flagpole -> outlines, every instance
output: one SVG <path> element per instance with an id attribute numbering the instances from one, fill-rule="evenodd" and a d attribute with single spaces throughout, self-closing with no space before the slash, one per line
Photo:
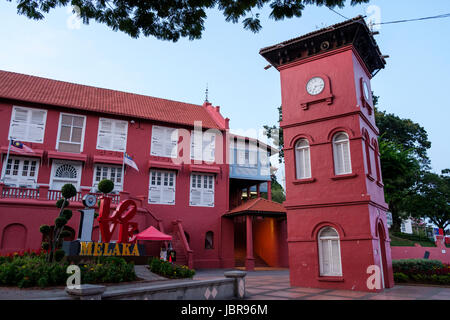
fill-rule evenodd
<path id="1" fill-rule="evenodd" d="M 125 176 L 124 178 L 125 172 L 124 165 L 125 165 L 124 161 L 126 153 L 127 152 L 124 152 L 122 162 L 122 191 L 124 186 L 124 182 Z"/>
<path id="2" fill-rule="evenodd" d="M 4 182 L 4 178 L 6 171 L 9 159 L 10 150 L 11 146 L 11 141 L 12 140 L 8 139 L 8 147 L 6 159 L 5 161 L 4 170 L 2 170 L 2 176 L 1 181 Z"/>

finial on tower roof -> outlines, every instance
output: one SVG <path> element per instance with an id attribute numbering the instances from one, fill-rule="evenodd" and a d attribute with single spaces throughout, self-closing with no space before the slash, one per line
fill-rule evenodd
<path id="1" fill-rule="evenodd" d="M 206 84 L 205 97 L 205 102 L 209 102 L 208 97 L 208 83 Z"/>

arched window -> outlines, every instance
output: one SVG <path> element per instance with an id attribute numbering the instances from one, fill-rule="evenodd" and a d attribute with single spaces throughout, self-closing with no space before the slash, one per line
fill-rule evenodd
<path id="1" fill-rule="evenodd" d="M 348 174 L 352 173 L 351 163 L 350 148 L 349 139 L 347 133 L 341 132 L 335 135 L 333 139 L 333 147 L 334 159 L 335 175 L 341 175 Z"/>
<path id="2" fill-rule="evenodd" d="M 319 232 L 318 239 L 319 254 L 320 276 L 342 276 L 341 262 L 340 247 L 340 243 L 339 236 L 336 230 L 330 227 L 325 227 Z"/>
<path id="3" fill-rule="evenodd" d="M 205 249 L 214 249 L 214 233 L 212 231 L 208 231 L 207 233 L 206 231 L 205 242 Z"/>
<path id="4" fill-rule="evenodd" d="M 370 140 L 368 132 L 366 130 L 364 131 L 365 145 L 366 159 L 368 174 L 372 176 L 371 154 L 370 156 Z"/>
<path id="5" fill-rule="evenodd" d="M 373 145 L 375 150 L 374 154 L 375 156 L 375 161 L 376 169 L 377 181 L 380 182 L 381 182 L 381 171 L 380 167 L 379 150 L 378 144 L 375 138 L 374 140 L 373 138 L 372 143 Z"/>
<path id="6" fill-rule="evenodd" d="M 75 167 L 69 164 L 63 164 L 56 169 L 55 177 L 59 178 L 63 178 L 76 179 L 77 177 L 77 171 Z"/>
<path id="7" fill-rule="evenodd" d="M 306 139 L 302 139 L 297 142 L 295 146 L 295 150 L 296 172 L 296 177 L 298 180 L 311 178 L 310 152 L 309 142 Z"/>

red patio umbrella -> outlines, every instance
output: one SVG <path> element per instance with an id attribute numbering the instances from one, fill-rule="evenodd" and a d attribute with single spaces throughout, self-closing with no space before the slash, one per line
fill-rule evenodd
<path id="1" fill-rule="evenodd" d="M 150 227 L 140 233 L 136 236 L 137 240 L 145 240 L 164 241 L 170 241 L 172 240 L 172 236 L 163 233 L 158 230 L 152 226 L 150 226 Z"/>

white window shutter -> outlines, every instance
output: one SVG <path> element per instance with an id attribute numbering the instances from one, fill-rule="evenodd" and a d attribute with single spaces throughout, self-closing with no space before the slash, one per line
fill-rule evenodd
<path id="1" fill-rule="evenodd" d="M 203 160 L 206 161 L 211 162 L 215 161 L 215 138 L 216 138 L 215 134 L 205 133 L 203 136 Z"/>
<path id="2" fill-rule="evenodd" d="M 311 165 L 310 154 L 310 150 L 309 148 L 304 150 L 305 162 L 305 178 L 310 178 L 311 176 Z"/>
<path id="3" fill-rule="evenodd" d="M 163 156 L 163 150 L 164 132 L 164 128 L 158 126 L 154 126 L 152 127 L 151 148 L 151 155 L 158 156 Z"/>
<path id="4" fill-rule="evenodd" d="M 331 240 L 331 252 L 332 264 L 332 268 L 331 273 L 335 275 L 340 275 L 341 273 L 341 268 L 339 248 L 339 244 L 337 240 Z"/>
<path id="5" fill-rule="evenodd" d="M 213 207 L 214 205 L 214 190 L 204 190 L 203 195 L 203 200 L 202 202 L 204 206 Z"/>
<path id="6" fill-rule="evenodd" d="M 111 149 L 112 143 L 112 124 L 111 120 L 105 119 L 100 119 L 99 122 L 99 129 L 97 141 L 97 148 L 100 149 Z"/>
<path id="7" fill-rule="evenodd" d="M 149 202 L 152 203 L 160 203 L 161 201 L 161 192 L 160 188 L 159 188 L 155 186 L 150 186 L 149 191 Z"/>
<path id="8" fill-rule="evenodd" d="M 30 110 L 17 107 L 13 107 L 13 112 L 11 124 L 10 138 L 16 140 L 27 140 L 28 124 L 29 111 Z"/>
<path id="9" fill-rule="evenodd" d="M 191 131 L 191 159 L 200 160 L 202 160 L 203 147 L 202 143 L 203 139 L 203 134 L 199 132 L 195 131 Z"/>
<path id="10" fill-rule="evenodd" d="M 351 173 L 351 167 L 350 156 L 349 143 L 347 142 L 342 144 L 343 151 L 343 155 L 344 167 L 345 173 Z"/>
<path id="11" fill-rule="evenodd" d="M 334 154 L 335 166 L 336 174 L 341 174 L 344 172 L 343 153 L 342 144 L 335 144 L 333 150 L 334 148 Z"/>
<path id="12" fill-rule="evenodd" d="M 201 201 L 202 197 L 201 191 L 197 189 L 191 189 L 190 196 L 190 204 L 196 206 L 197 206 L 201 205 Z"/>
<path id="13" fill-rule="evenodd" d="M 21 123 L 17 122 L 11 124 L 11 129 L 10 138 L 14 140 L 26 140 L 27 134 L 27 128 L 26 123 Z"/>
<path id="14" fill-rule="evenodd" d="M 178 130 L 176 129 L 167 128 L 167 135 L 165 140 L 166 142 L 166 155 L 167 157 L 176 158 L 178 153 L 178 148 L 177 150 L 178 144 Z"/>

